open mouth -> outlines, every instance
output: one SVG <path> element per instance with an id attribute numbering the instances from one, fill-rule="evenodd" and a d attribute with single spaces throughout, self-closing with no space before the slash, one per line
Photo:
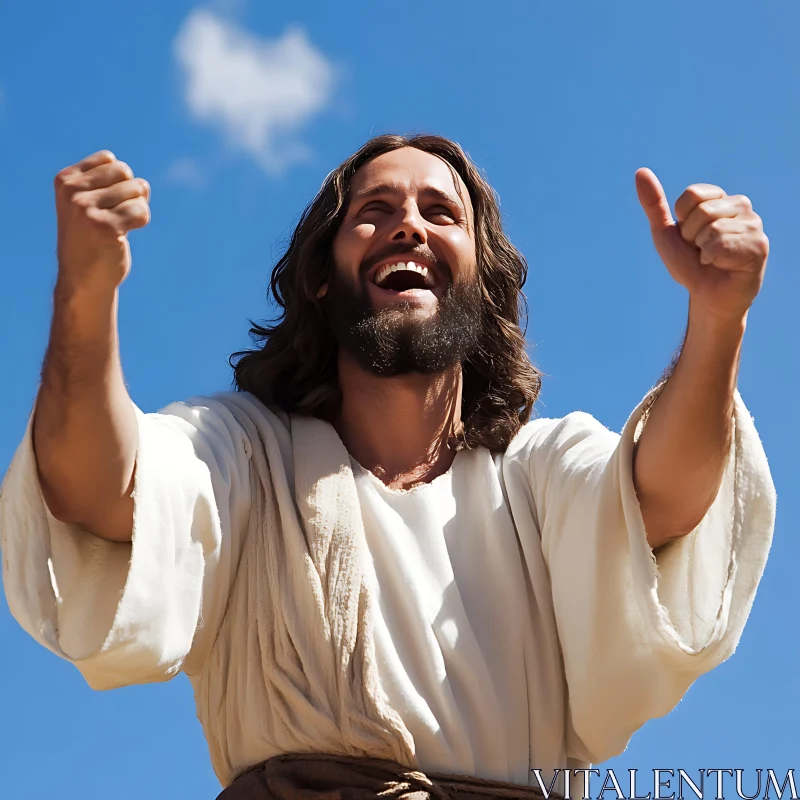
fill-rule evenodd
<path id="1" fill-rule="evenodd" d="M 415 296 L 434 292 L 439 282 L 433 268 L 427 265 L 411 261 L 399 261 L 392 263 L 386 263 L 373 268 L 368 278 L 370 282 L 383 291 L 397 295 Z"/>

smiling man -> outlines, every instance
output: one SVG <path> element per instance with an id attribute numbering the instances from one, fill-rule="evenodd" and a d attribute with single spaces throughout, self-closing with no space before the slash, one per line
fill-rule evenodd
<path id="1" fill-rule="evenodd" d="M 56 179 L 59 262 L 51 336 L 36 402 L 0 495 L 5 590 L 12 613 L 34 638 L 76 667 L 97 690 L 169 679 L 183 670 L 193 683 L 198 713 L 225 798 L 531 796 L 584 783 L 580 770 L 619 753 L 646 720 L 669 713 L 695 679 L 731 655 L 740 637 L 768 556 L 776 498 L 762 445 L 735 385 L 747 313 L 762 283 L 769 245 L 748 198 L 696 183 L 677 200 L 675 221 L 660 184 L 648 169 L 637 172 L 636 185 L 660 258 L 689 295 L 689 323 L 680 358 L 615 435 L 582 411 L 557 419 L 530 418 L 541 385 L 518 321 L 527 265 L 504 235 L 494 192 L 457 144 L 436 136 L 373 138 L 331 174 L 301 219 L 270 283 L 281 313 L 274 325 L 253 327 L 256 348 L 232 356 L 236 391 L 195 398 L 146 415 L 130 400 L 123 380 L 117 336 L 118 289 L 131 267 L 126 233 L 147 223 L 149 186 L 106 150 L 63 170 Z"/>

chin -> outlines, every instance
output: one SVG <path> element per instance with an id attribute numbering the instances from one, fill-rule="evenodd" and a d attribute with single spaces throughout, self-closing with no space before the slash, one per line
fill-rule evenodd
<path id="1" fill-rule="evenodd" d="M 419 320 L 430 319 L 436 316 L 438 312 L 438 308 L 429 306 L 412 304 L 403 301 L 377 308 L 373 308 L 374 315 L 387 320 L 394 319 L 398 320 L 405 319 L 411 320 L 415 319 Z"/>
<path id="2" fill-rule="evenodd" d="M 396 309 L 404 311 L 421 311 L 426 312 L 426 316 L 430 316 L 438 310 L 439 298 L 432 290 L 418 288 L 402 291 L 396 291 L 384 289 L 368 282 L 366 287 L 366 295 L 369 299 L 372 309 L 376 314 L 388 309 Z"/>

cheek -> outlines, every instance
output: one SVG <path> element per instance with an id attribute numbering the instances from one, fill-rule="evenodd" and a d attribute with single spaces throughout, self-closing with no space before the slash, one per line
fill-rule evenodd
<path id="1" fill-rule="evenodd" d="M 463 229 L 452 226 L 441 237 L 450 252 L 453 256 L 454 263 L 458 265 L 458 271 L 465 274 L 474 274 L 476 270 L 476 248 L 475 243 L 471 236 Z"/>
<path id="2" fill-rule="evenodd" d="M 375 225 L 362 224 L 354 227 L 341 228 L 334 239 L 333 248 L 334 258 L 337 264 L 345 265 L 360 264 L 375 234 Z"/>
<path id="3" fill-rule="evenodd" d="M 367 244 L 375 237 L 377 228 L 375 224 L 368 223 L 364 223 L 354 227 L 352 230 L 352 238 L 362 246 Z"/>

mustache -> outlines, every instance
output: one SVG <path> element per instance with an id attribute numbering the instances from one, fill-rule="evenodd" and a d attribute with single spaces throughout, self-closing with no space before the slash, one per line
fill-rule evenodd
<path id="1" fill-rule="evenodd" d="M 425 262 L 447 275 L 448 278 L 452 278 L 449 267 L 444 261 L 436 256 L 430 248 L 425 245 L 417 245 L 411 246 L 403 241 L 388 246 L 364 260 L 361 265 L 361 271 L 362 275 L 369 271 L 374 265 L 387 258 L 395 256 L 405 256 L 407 260 L 417 260 Z"/>

